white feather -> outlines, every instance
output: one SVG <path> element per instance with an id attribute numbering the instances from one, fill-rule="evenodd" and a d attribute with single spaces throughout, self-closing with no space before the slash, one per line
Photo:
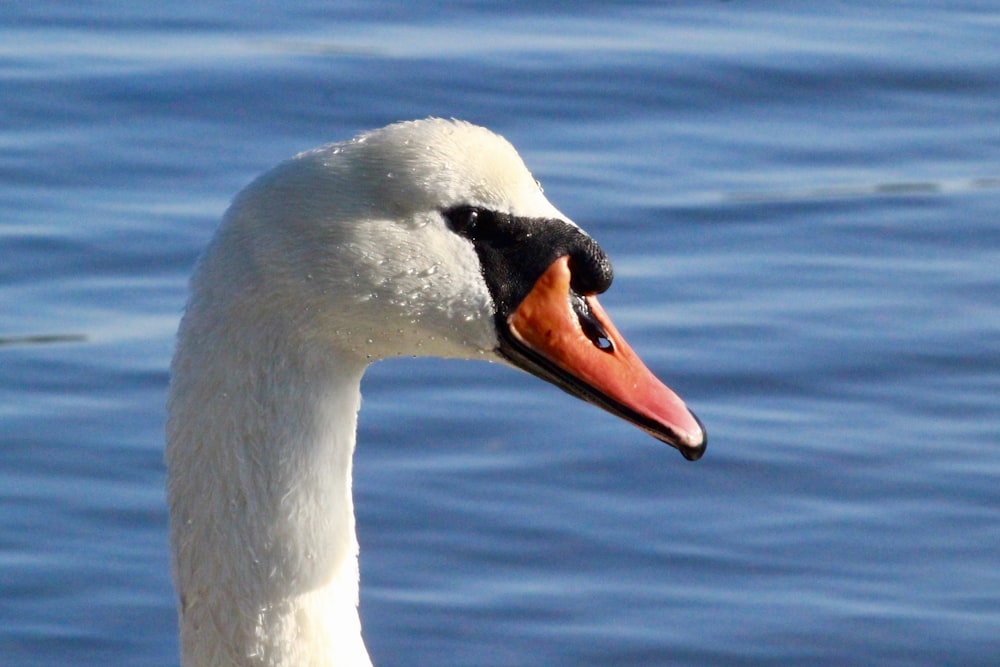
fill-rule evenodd
<path id="1" fill-rule="evenodd" d="M 402 354 L 489 359 L 496 344 L 492 303 L 471 244 L 447 228 L 439 211 L 458 204 L 478 205 L 522 215 L 565 218 L 548 202 L 510 143 L 484 129 L 456 121 L 432 119 L 398 124 L 298 155 L 255 181 L 238 196 L 196 269 L 172 367 L 167 434 L 168 489 L 174 574 L 179 594 L 182 661 L 187 667 L 223 665 L 370 666 L 357 614 L 358 572 L 351 475 L 361 377 L 370 361 Z"/>

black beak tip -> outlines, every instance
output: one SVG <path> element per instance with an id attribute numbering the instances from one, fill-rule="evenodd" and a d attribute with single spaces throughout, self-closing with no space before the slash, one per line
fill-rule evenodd
<path id="1" fill-rule="evenodd" d="M 701 442 L 695 445 L 680 445 L 678 448 L 684 458 L 689 461 L 698 461 L 704 454 L 707 447 L 707 433 L 701 420 L 692 412 L 692 416 L 701 428 L 702 436 Z"/>

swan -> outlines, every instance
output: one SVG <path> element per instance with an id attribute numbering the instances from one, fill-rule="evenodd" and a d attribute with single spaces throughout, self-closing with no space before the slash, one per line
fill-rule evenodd
<path id="1" fill-rule="evenodd" d="M 182 665 L 189 667 L 225 665 L 371 667 L 358 616 L 359 574 L 352 492 L 352 465 L 362 374 L 372 361 L 406 355 L 494 360 L 525 370 L 627 420 L 695 460 L 705 451 L 704 427 L 678 396 L 657 380 L 625 342 L 594 296 L 610 287 L 613 269 L 599 245 L 550 203 L 509 142 L 485 129 L 459 120 L 427 119 L 399 123 L 299 154 L 256 179 L 235 198 L 195 269 L 171 367 L 166 442 L 171 557 L 177 595 Z"/>

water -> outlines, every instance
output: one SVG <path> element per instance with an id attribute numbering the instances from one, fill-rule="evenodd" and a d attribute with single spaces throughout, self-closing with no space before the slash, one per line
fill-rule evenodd
<path id="1" fill-rule="evenodd" d="M 706 458 L 693 465 L 637 431 L 545 385 L 495 365 L 419 360 L 382 362 L 366 378 L 356 470 L 366 640 L 378 665 L 991 665 L 1000 653 L 1000 236 L 1000 14 L 988 3 L 774 5 L 693 1 L 682 5 L 581 3 L 466 4 L 447 13 L 392 4 L 230 7 L 221 3 L 5 3 L 0 22 L 0 665 L 177 665 L 174 604 L 167 557 L 162 430 L 168 362 L 190 268 L 231 196 L 254 175 L 294 152 L 398 119 L 431 115 L 463 117 L 500 131 L 517 145 L 553 202 L 597 237 L 616 264 L 616 284 L 602 301 L 642 355 L 698 412 L 712 436 Z"/>

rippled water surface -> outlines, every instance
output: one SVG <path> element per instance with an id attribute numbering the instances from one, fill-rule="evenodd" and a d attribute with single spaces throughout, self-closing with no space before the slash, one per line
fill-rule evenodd
<path id="1" fill-rule="evenodd" d="M 594 234 L 615 262 L 616 282 L 602 301 L 648 363 L 697 410 L 712 436 L 706 457 L 693 465 L 640 432 L 525 375 L 494 365 L 424 360 L 381 362 L 367 375 L 355 472 L 362 553 L 362 614 L 367 642 L 377 665 L 993 665 L 1000 653 L 1000 14 L 993 3 L 824 4 L 719 2 L 657 3 L 465 3 L 444 13 L 393 4 L 286 4 L 6 2 L 0 15 L 0 665 L 177 665 L 176 623 L 167 552 L 162 437 L 167 369 L 190 270 L 232 195 L 258 173 L 292 153 L 401 118 L 457 116 L 491 127 L 515 143 L 554 204 Z"/>

